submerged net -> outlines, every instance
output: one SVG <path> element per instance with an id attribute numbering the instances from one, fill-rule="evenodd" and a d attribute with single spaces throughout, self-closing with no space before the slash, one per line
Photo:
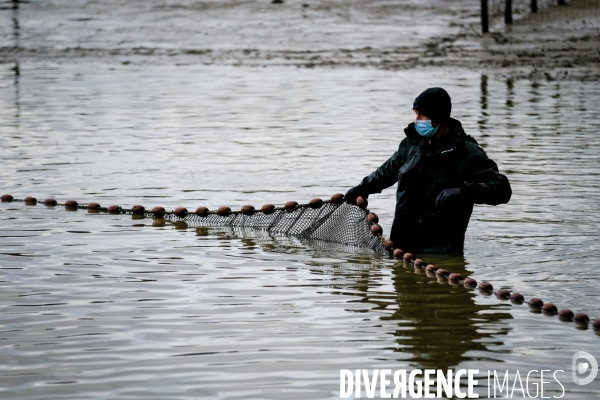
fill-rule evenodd
<path id="1" fill-rule="evenodd" d="M 211 211 L 204 207 L 198 207 L 193 213 L 182 207 L 167 212 L 163 207 L 154 207 L 150 212 L 138 204 L 127 210 L 116 205 L 102 207 L 97 203 L 89 203 L 82 205 L 73 200 L 60 204 L 54 199 L 45 199 L 44 204 L 48 206 L 64 206 L 68 209 L 86 209 L 90 212 L 106 212 L 110 214 L 128 214 L 165 220 L 177 224 L 185 223 L 187 227 L 195 228 L 208 227 L 229 227 L 246 231 L 251 230 L 273 234 L 290 236 L 340 244 L 357 248 L 368 249 L 378 252 L 386 252 L 376 214 L 368 212 L 366 199 L 362 199 L 360 206 L 345 203 L 342 194 L 336 194 L 329 200 L 313 199 L 307 204 L 299 204 L 292 201 L 280 208 L 268 203 L 258 210 L 251 206 L 245 206 L 239 211 L 232 211 L 227 206 Z M 36 198 L 15 199 L 9 195 L 3 195 L 2 202 L 19 201 L 32 204 L 37 204 Z"/>
<path id="2" fill-rule="evenodd" d="M 72 199 L 62 204 L 53 199 L 46 199 L 43 203 L 48 207 L 63 206 L 68 210 L 85 209 L 92 213 L 105 212 L 112 214 L 130 214 L 135 218 L 149 217 L 173 223 L 206 230 L 222 228 L 233 234 L 251 238 L 248 244 L 253 246 L 262 241 L 277 241 L 276 235 L 282 235 L 290 239 L 285 246 L 296 245 L 301 248 L 301 243 L 296 244 L 294 237 L 305 239 L 318 248 L 329 250 L 349 250 L 348 247 L 373 250 L 377 252 L 388 253 L 397 259 L 403 259 L 404 264 L 412 264 L 415 269 L 424 269 L 428 276 L 444 279 L 453 284 L 461 283 L 468 288 L 478 288 L 481 292 L 489 294 L 493 293 L 493 285 L 488 282 L 477 283 L 472 277 L 463 278 L 459 273 L 451 273 L 447 270 L 428 263 L 413 254 L 394 247 L 390 240 L 384 241 L 381 228 L 378 224 L 378 217 L 366 209 L 367 201 L 359 196 L 356 203 L 360 206 L 344 203 L 343 195 L 337 194 L 329 200 L 313 199 L 307 205 L 289 201 L 283 208 L 268 204 L 257 210 L 250 206 L 245 206 L 239 211 L 232 211 L 227 207 L 222 207 L 215 211 L 210 211 L 205 207 L 200 207 L 193 213 L 182 207 L 167 212 L 163 207 L 154 207 L 150 212 L 140 205 L 136 205 L 129 209 L 124 209 L 116 205 L 101 207 L 97 202 L 80 205 Z M 538 298 L 531 298 L 528 304 L 547 315 L 558 314 L 563 321 L 572 321 L 587 329 L 590 319 L 586 313 L 574 313 L 567 309 L 558 310 L 553 303 L 545 303 Z M 512 304 L 522 304 L 525 300 L 524 296 L 517 292 L 512 293 L 506 289 L 501 289 L 495 292 L 497 297 L 504 300 L 511 299 Z M 36 198 L 15 199 L 10 194 L 1 195 L 1 203 L 19 201 L 31 205 L 37 204 Z M 595 330 L 600 331 L 600 317 L 592 323 Z"/>
<path id="3" fill-rule="evenodd" d="M 188 214 L 182 218 L 173 213 L 167 213 L 162 217 L 173 222 L 183 221 L 190 227 L 221 227 L 225 226 L 265 231 L 271 233 L 328 241 L 361 248 L 367 248 L 377 251 L 384 251 L 383 243 L 379 236 L 371 234 L 371 223 L 366 219 L 369 213 L 366 209 L 345 203 L 337 204 L 330 202 L 324 202 L 320 208 L 313 208 L 308 205 L 300 205 L 289 211 L 284 208 L 276 208 L 269 214 L 259 211 L 246 215 L 241 212 L 232 212 L 227 215 L 220 215 L 216 212 L 202 216 L 195 214 Z"/>

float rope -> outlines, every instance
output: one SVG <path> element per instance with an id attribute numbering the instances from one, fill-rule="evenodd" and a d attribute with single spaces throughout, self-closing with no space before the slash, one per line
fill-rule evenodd
<path id="1" fill-rule="evenodd" d="M 228 207 L 221 207 L 216 210 L 210 210 L 206 207 L 198 207 L 192 214 L 184 207 L 179 207 L 172 211 L 167 211 L 161 206 L 154 207 L 150 212 L 141 205 L 134 205 L 130 210 L 116 205 L 102 207 L 99 203 L 93 202 L 80 205 L 77 201 L 71 199 L 62 204 L 51 198 L 45 200 L 43 204 L 50 207 L 63 206 L 68 210 L 86 209 L 90 212 L 105 212 L 109 214 L 124 214 L 166 219 L 174 222 L 183 221 L 192 226 L 227 226 L 248 227 L 278 233 L 322 240 L 369 248 L 375 251 L 385 253 L 419 269 L 425 269 L 427 275 L 452 284 L 461 284 L 468 289 L 478 288 L 481 293 L 487 295 L 495 294 L 499 300 L 509 300 L 516 305 L 525 304 L 525 298 L 522 294 L 504 289 L 495 290 L 490 282 L 484 281 L 478 284 L 476 280 L 467 276 L 465 280 L 459 273 L 454 273 L 418 258 L 414 254 L 395 247 L 391 240 L 385 240 L 377 215 L 367 209 L 368 203 L 366 198 L 359 195 L 355 205 L 345 203 L 343 194 L 339 193 L 332 196 L 329 201 L 316 198 L 305 204 L 289 201 L 282 208 L 271 204 L 265 204 L 258 210 L 250 205 L 245 205 L 238 211 L 233 211 Z M 560 320 L 566 322 L 574 322 L 581 327 L 587 327 L 590 322 L 589 316 L 584 313 L 574 313 L 568 309 L 560 309 L 552 303 L 544 303 L 541 299 L 534 297 L 527 302 L 532 310 L 548 315 L 558 315 Z M 12 195 L 6 194 L 1 196 L 1 202 L 19 201 L 29 205 L 34 205 L 38 203 L 36 198 L 15 199 Z M 600 318 L 596 318 L 592 323 L 593 329 L 600 333 Z M 340 235 L 339 230 L 345 231 Z"/>
<path id="2" fill-rule="evenodd" d="M 332 196 L 329 201 L 316 198 L 305 204 L 300 204 L 295 201 L 288 201 L 282 208 L 271 204 L 265 204 L 259 210 L 251 205 L 245 205 L 238 211 L 233 211 L 228 207 L 221 207 L 216 210 L 210 210 L 206 207 L 198 207 L 193 213 L 183 206 L 170 211 L 161 206 L 154 207 L 150 211 L 141 205 L 135 205 L 129 209 L 114 205 L 104 207 L 95 202 L 80 204 L 74 199 L 61 203 L 52 198 L 44 200 L 43 204 L 50 207 L 63 206 L 68 210 L 87 209 L 89 213 L 105 212 L 109 214 L 125 214 L 164 219 L 175 223 L 184 222 L 190 227 L 204 227 L 227 226 L 260 230 L 272 233 L 328 241 L 361 248 L 367 248 L 380 253 L 385 253 L 382 229 L 375 214 L 368 211 L 366 198 L 356 206 L 345 202 L 343 194 L 339 193 Z M 39 202 L 33 196 L 17 200 L 10 195 L 2 195 L 2 202 L 20 201 L 32 206 Z"/>

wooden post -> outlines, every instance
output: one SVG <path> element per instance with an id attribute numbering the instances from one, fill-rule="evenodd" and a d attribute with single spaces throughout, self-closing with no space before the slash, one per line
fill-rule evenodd
<path id="1" fill-rule="evenodd" d="M 538 9 L 537 2 L 537 0 L 531 0 L 531 13 L 537 13 Z"/>
<path id="2" fill-rule="evenodd" d="M 512 12 L 512 0 L 505 0 L 505 24 L 511 24 L 513 23 Z"/>
<path id="3" fill-rule="evenodd" d="M 566 5 L 566 4 L 565 0 L 558 0 L 558 4 L 559 6 Z"/>
<path id="4" fill-rule="evenodd" d="M 484 34 L 489 32 L 489 27 L 488 8 L 488 4 L 487 0 L 481 0 L 481 13 L 482 33 L 485 33 Z"/>

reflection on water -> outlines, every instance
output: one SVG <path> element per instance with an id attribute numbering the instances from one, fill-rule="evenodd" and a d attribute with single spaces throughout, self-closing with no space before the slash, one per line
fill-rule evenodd
<path id="1" fill-rule="evenodd" d="M 510 313 L 497 310 L 497 306 L 486 304 L 479 305 L 475 301 L 475 293 L 462 289 L 441 291 L 433 285 L 428 285 L 423 288 L 419 284 L 423 280 L 419 274 L 397 273 L 394 280 L 394 286 L 398 307 L 391 318 L 402 321 L 399 325 L 402 330 L 396 333 L 399 352 L 406 348 L 415 349 L 414 359 L 418 365 L 428 368 L 445 370 L 455 367 L 468 358 L 467 353 L 474 350 L 486 351 L 488 347 L 484 339 L 490 339 L 496 345 L 503 343 L 502 337 L 509 330 L 508 321 L 512 318 Z M 464 260 L 453 259 L 445 261 L 451 269 L 467 277 Z M 495 326 L 491 331 L 479 330 L 483 326 Z M 406 326 L 413 328 L 415 333 L 406 334 Z M 443 284 L 446 279 L 441 279 Z"/>
<path id="2" fill-rule="evenodd" d="M 510 330 L 508 323 L 512 317 L 510 313 L 499 311 L 497 305 L 476 304 L 476 294 L 459 286 L 439 288 L 441 284 L 447 287 L 447 280 L 425 272 L 423 268 L 415 268 L 398 260 L 392 267 L 393 291 L 380 291 L 370 278 L 368 269 L 364 271 L 354 287 L 362 302 L 373 304 L 376 312 L 391 311 L 391 314 L 381 317 L 383 321 L 395 322 L 397 326 L 390 332 L 394 337 L 395 344 L 389 348 L 401 353 L 411 352 L 409 359 L 404 354 L 401 359 L 421 368 L 441 369 L 445 370 L 456 367 L 469 358 L 466 353 L 475 350 L 485 351 L 489 349 L 484 339 L 489 339 L 494 345 L 502 345 L 502 337 Z M 464 257 L 440 257 L 434 263 L 443 267 L 448 267 L 466 277 L 471 273 L 465 267 Z M 493 331 L 479 330 L 483 326 L 494 326 Z"/>
<path id="3" fill-rule="evenodd" d="M 480 103 L 481 111 L 481 117 L 479 121 L 478 120 L 479 129 L 481 133 L 481 137 L 485 137 L 488 136 L 487 129 L 487 117 L 489 116 L 488 111 L 488 103 L 487 99 L 488 95 L 488 79 L 487 75 L 483 74 L 481 76 L 481 81 L 480 85 L 481 91 Z"/>
<path id="4" fill-rule="evenodd" d="M 412 120 L 411 101 L 425 86 L 442 85 L 453 95 L 453 113 L 510 178 L 514 193 L 508 206 L 476 206 L 467 235 L 465 257 L 435 256 L 427 260 L 467 276 L 579 311 L 600 316 L 595 278 L 598 238 L 600 122 L 594 105 L 600 101 L 600 86 L 594 83 L 501 80 L 474 73 L 387 72 L 366 70 L 315 70 L 200 67 L 23 64 L 17 70 L 6 64 L 0 76 L 0 117 L 1 191 L 21 198 L 28 195 L 113 204 L 176 207 L 261 205 L 267 202 L 303 201 L 344 191 L 390 156 L 401 138 L 404 125 Z M 3 398 L 26 399 L 101 397 L 124 398 L 240 398 L 337 398 L 340 369 L 375 368 L 467 368 L 508 370 L 563 369 L 570 375 L 571 358 L 576 349 L 598 354 L 598 335 L 488 295 L 430 277 L 422 270 L 364 251 L 326 243 L 227 228 L 193 228 L 161 221 L 3 202 L 0 208 L 0 326 L 0 386 Z M 395 192 L 391 189 L 368 199 L 385 229 L 391 226 Z M 600 388 L 596 381 L 586 388 L 563 382 L 571 398 L 596 398 Z"/>
<path id="5" fill-rule="evenodd" d="M 14 66 L 11 71 L 14 71 L 14 84 L 15 98 L 14 102 L 15 106 L 15 121 L 18 125 L 19 118 L 20 103 L 19 82 L 20 69 L 18 60 L 14 60 Z M 19 1 L 12 1 L 12 15 L 13 31 L 14 47 L 18 49 L 20 45 L 19 36 L 19 17 L 18 19 Z"/>

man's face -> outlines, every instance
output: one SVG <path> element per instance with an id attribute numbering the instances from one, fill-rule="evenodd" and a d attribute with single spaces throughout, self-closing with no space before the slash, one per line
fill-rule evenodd
<path id="1" fill-rule="evenodd" d="M 415 112 L 416 116 L 416 120 L 428 120 L 431 118 L 429 118 L 423 114 L 416 110 L 412 110 Z M 438 125 L 439 127 L 439 123 L 432 121 L 432 125 L 435 129 Z"/>

